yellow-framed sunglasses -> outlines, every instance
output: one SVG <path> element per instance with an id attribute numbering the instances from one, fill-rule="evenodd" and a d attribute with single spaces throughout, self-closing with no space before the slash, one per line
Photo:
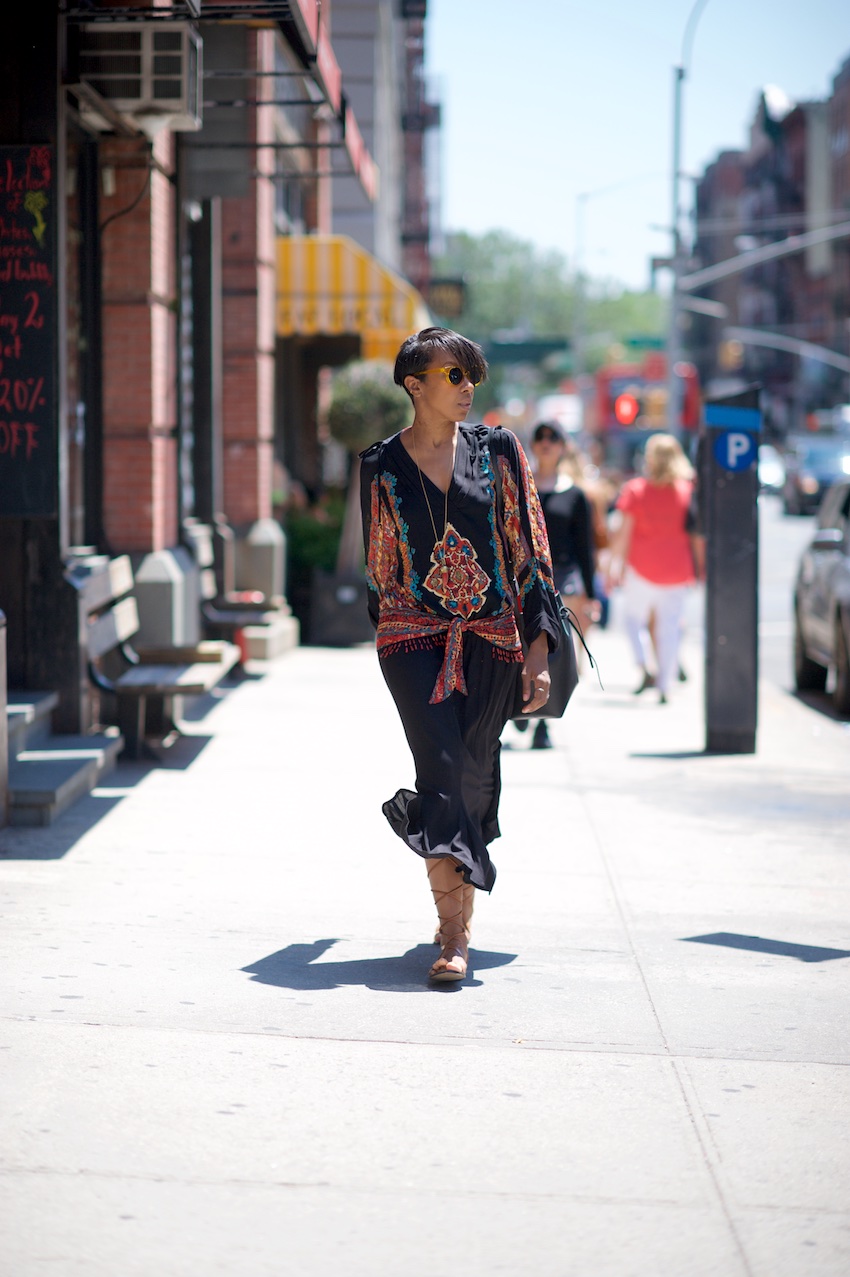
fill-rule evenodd
<path id="1" fill-rule="evenodd" d="M 474 387 L 480 383 L 480 377 L 471 374 L 459 366 L 452 365 L 426 369 L 414 375 L 418 377 L 437 372 L 441 372 L 447 384 L 457 387 L 462 384 L 464 380 L 468 380 Z"/>

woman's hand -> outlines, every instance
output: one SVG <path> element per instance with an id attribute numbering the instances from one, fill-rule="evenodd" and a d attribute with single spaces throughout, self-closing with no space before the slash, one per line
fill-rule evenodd
<path id="1" fill-rule="evenodd" d="M 574 613 L 580 625 L 584 626 L 596 623 L 601 619 L 601 603 L 595 599 L 590 599 L 585 595 L 563 595 L 562 600 L 565 606 Z"/>
<path id="2" fill-rule="evenodd" d="M 620 587 L 623 583 L 634 524 L 634 516 L 623 514 L 613 534 L 610 545 L 608 561 L 604 575 L 606 592 L 610 592 Z"/>
<path id="3" fill-rule="evenodd" d="M 612 556 L 608 562 L 604 577 L 605 592 L 609 594 L 623 585 L 625 565 L 622 558 Z"/>
<path id="4" fill-rule="evenodd" d="M 542 632 L 528 648 L 522 672 L 522 684 L 524 705 L 522 712 L 526 714 L 542 707 L 548 699 L 550 688 L 550 677 L 548 667 L 548 641 L 546 633 Z"/>

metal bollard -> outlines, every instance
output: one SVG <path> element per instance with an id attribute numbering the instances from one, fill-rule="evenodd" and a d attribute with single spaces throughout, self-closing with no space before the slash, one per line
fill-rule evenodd
<path id="1" fill-rule="evenodd" d="M 8 816 L 8 735 L 7 712 L 7 675 L 6 652 L 6 616 L 0 609 L 0 829 L 7 824 Z"/>

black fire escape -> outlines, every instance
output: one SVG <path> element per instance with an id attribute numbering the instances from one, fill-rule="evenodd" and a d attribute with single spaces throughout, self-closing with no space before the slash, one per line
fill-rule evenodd
<path id="1" fill-rule="evenodd" d="M 402 123 L 404 146 L 404 170 L 405 176 L 402 233 L 403 274 L 426 299 L 431 279 L 430 260 L 430 216 L 425 151 L 426 131 L 440 125 L 440 105 L 427 102 L 424 69 L 424 34 L 427 0 L 402 0 L 402 15 L 407 21 L 405 44 L 405 96 Z"/>

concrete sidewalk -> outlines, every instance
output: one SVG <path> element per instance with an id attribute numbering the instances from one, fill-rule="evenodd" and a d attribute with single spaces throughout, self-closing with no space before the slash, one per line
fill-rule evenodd
<path id="1" fill-rule="evenodd" d="M 379 804 L 413 778 L 407 749 L 372 651 L 301 649 L 220 695 L 157 769 L 130 763 L 52 828 L 0 833 L 3 937 L 0 1273 L 5 1277 L 338 1277 L 490 1277 L 845 1277 L 850 1270 L 850 1014 L 850 729 L 763 685 L 756 756 L 705 756 L 698 646 L 684 651 L 690 677 L 665 708 L 630 691 L 636 682 L 621 632 L 593 634 L 605 692 L 588 673 L 545 753 L 507 726 L 501 839 L 492 850 L 500 874 L 493 896 L 477 900 L 472 977 L 462 986 L 426 987 L 434 919 L 423 866 L 388 830 Z"/>

